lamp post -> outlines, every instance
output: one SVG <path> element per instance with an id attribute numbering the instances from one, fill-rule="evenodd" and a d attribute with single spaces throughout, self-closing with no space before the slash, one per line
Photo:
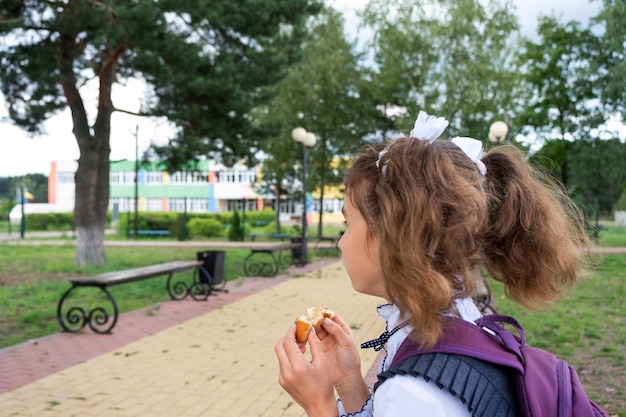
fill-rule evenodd
<path id="1" fill-rule="evenodd" d="M 295 127 L 292 132 L 292 137 L 294 141 L 299 143 L 302 145 L 303 153 L 303 164 L 302 162 L 303 176 L 302 180 L 303 188 L 303 192 L 302 203 L 303 201 L 302 218 L 301 255 L 300 263 L 302 265 L 306 264 L 307 257 L 308 235 L 307 208 L 306 187 L 308 172 L 308 149 L 312 147 L 316 144 L 317 139 L 315 134 L 308 132 L 303 127 Z"/>
<path id="2" fill-rule="evenodd" d="M 512 133 L 512 113 L 510 110 L 506 115 L 506 121 L 496 121 L 491 124 L 489 130 L 488 137 L 489 141 L 497 145 L 499 145 L 505 142 L 508 144 L 512 143 L 511 135 Z"/>
<path id="3" fill-rule="evenodd" d="M 23 185 L 20 187 L 21 197 L 21 212 L 20 233 L 20 238 L 24 240 L 25 234 L 25 199 L 26 199 L 24 186 Z"/>
<path id="4" fill-rule="evenodd" d="M 138 149 L 138 125 L 137 125 L 134 133 L 135 139 L 135 168 L 134 191 L 134 239 L 136 240 L 138 237 L 138 176 L 139 172 Z"/>
<path id="5" fill-rule="evenodd" d="M 488 135 L 488 139 L 493 143 L 497 145 L 501 144 L 502 142 L 507 141 L 508 143 L 508 135 L 509 127 L 506 122 L 500 121 L 494 121 L 490 126 Z"/>

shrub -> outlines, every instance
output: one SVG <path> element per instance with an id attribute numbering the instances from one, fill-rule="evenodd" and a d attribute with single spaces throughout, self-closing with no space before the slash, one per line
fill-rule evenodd
<path id="1" fill-rule="evenodd" d="M 196 218 L 190 220 L 187 225 L 189 233 L 191 237 L 216 237 L 221 235 L 222 229 L 221 223 L 215 219 L 206 219 Z"/>
<path id="2" fill-rule="evenodd" d="M 25 221 L 27 230 L 55 231 L 58 230 L 64 231 L 73 230 L 73 213 L 32 213 L 30 214 L 26 214 Z"/>
<path id="3" fill-rule="evenodd" d="M 235 210 L 231 221 L 231 226 L 228 233 L 228 237 L 230 241 L 244 241 L 244 236 L 245 230 L 241 225 L 240 218 L 239 214 L 237 210 Z"/>

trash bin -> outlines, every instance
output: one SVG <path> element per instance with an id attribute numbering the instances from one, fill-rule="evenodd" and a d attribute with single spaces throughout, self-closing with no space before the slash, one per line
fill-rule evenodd
<path id="1" fill-rule="evenodd" d="M 197 253 L 197 260 L 203 262 L 202 268 L 210 275 L 208 276 L 204 273 L 199 274 L 201 283 L 212 286 L 221 285 L 224 281 L 224 275 L 225 251 L 201 251 Z"/>
<path id="2" fill-rule="evenodd" d="M 298 244 L 300 245 L 291 249 L 292 260 L 292 264 L 301 266 L 306 263 L 306 259 L 304 259 L 304 255 L 302 249 L 302 237 L 292 237 L 290 240 L 292 244 Z"/>

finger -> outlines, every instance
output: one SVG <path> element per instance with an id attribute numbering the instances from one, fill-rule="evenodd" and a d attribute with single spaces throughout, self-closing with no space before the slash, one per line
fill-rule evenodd
<path id="1" fill-rule="evenodd" d="M 289 366 L 290 361 L 287 353 L 285 349 L 285 343 L 288 336 L 286 336 L 282 338 L 275 344 L 274 348 L 275 352 L 275 353 L 279 362 L 280 369 L 284 366 Z"/>
<path id="2" fill-rule="evenodd" d="M 338 315 L 336 314 L 333 320 L 332 321 L 337 324 L 343 329 L 345 333 L 350 334 L 351 332 L 350 326 Z"/>
<path id="3" fill-rule="evenodd" d="M 351 331 L 349 327 L 344 323 L 338 323 L 330 319 L 326 318 L 322 324 L 323 327 L 326 332 L 331 335 L 338 340 L 343 340 L 346 336 L 351 337 Z"/>
<path id="4" fill-rule="evenodd" d="M 320 326 L 315 329 L 317 337 L 321 340 L 325 340 L 324 339 L 328 334 L 328 333 L 324 328 L 323 326 Z"/>
<path id="5" fill-rule="evenodd" d="M 297 346 L 297 347 L 301 354 L 306 352 L 306 341 L 302 343 L 297 342 L 296 339 L 296 326 L 294 323 L 289 329 L 284 339 L 284 342 L 287 343 L 287 341 L 291 341 L 293 343 L 288 343 Z M 292 349 L 292 353 L 294 353 L 294 350 Z"/>
<path id="6" fill-rule="evenodd" d="M 326 357 L 325 356 L 322 344 L 318 337 L 317 338 L 316 330 L 313 328 L 310 333 L 308 339 L 309 344 L 311 353 L 311 362 L 314 364 L 320 363 L 318 362 Z"/>
<path id="7" fill-rule="evenodd" d="M 292 362 L 291 357 L 295 357 L 298 353 L 302 354 L 306 351 L 305 344 L 298 344 L 295 339 L 296 327 L 294 323 L 288 330 L 284 337 L 279 340 L 275 346 L 275 351 L 280 361 L 287 363 Z"/>

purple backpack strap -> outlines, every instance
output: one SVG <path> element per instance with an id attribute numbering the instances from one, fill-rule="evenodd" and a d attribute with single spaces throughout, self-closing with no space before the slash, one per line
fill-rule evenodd
<path id="1" fill-rule="evenodd" d="M 518 347 L 511 350 L 503 348 L 503 344 L 498 340 L 498 336 L 490 334 L 476 325 L 457 318 L 448 318 L 449 326 L 446 330 L 442 339 L 431 349 L 422 349 L 417 342 L 409 338 L 403 342 L 393 359 L 391 366 L 417 354 L 432 353 L 445 353 L 463 355 L 512 368 L 523 374 L 522 358 L 518 342 Z M 511 335 L 514 341 L 516 339 Z"/>
<path id="2" fill-rule="evenodd" d="M 550 352 L 530 346 L 526 342 L 524 331 L 522 327 L 513 317 L 502 315 L 487 315 L 478 320 L 477 324 L 485 327 L 497 333 L 502 341 L 502 345 L 509 351 L 519 352 L 520 363 L 524 368 L 522 372 L 517 375 L 518 399 L 522 412 L 526 415 L 536 417 L 549 416 L 568 417 L 572 416 L 572 393 L 569 368 L 566 363 Z M 515 328 L 519 336 L 519 340 L 500 324 L 505 323 Z"/>

